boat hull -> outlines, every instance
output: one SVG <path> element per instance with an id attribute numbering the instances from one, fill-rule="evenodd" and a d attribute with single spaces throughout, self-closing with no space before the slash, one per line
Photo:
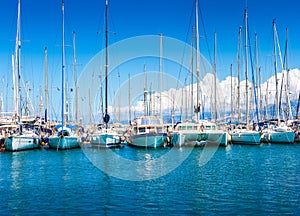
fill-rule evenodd
<path id="1" fill-rule="evenodd" d="M 128 139 L 127 141 L 129 145 L 137 147 L 154 148 L 160 147 L 164 146 L 164 145 L 167 135 L 166 133 L 147 133 L 145 134 L 131 135 Z"/>
<path id="2" fill-rule="evenodd" d="M 75 148 L 79 148 L 80 146 L 80 141 L 78 137 L 68 136 L 64 136 L 62 137 L 50 137 L 49 140 L 49 147 L 53 149 L 61 150 L 65 150 Z"/>
<path id="3" fill-rule="evenodd" d="M 300 131 L 296 131 L 295 134 L 295 142 L 299 143 L 300 141 Z"/>
<path id="4" fill-rule="evenodd" d="M 118 147 L 121 146 L 121 141 L 119 136 L 112 134 L 106 133 L 108 134 L 95 135 L 91 136 L 90 140 L 90 144 L 95 145 L 99 147 L 103 147 L 108 148 Z"/>
<path id="5" fill-rule="evenodd" d="M 174 132 L 172 137 L 171 140 L 171 144 L 175 146 L 176 145 L 182 146 L 186 145 L 188 146 L 190 145 L 195 146 L 200 145 L 200 146 L 208 144 L 215 144 L 223 146 L 227 146 L 227 134 L 224 132 L 214 131 L 204 132 L 194 131 L 196 132 L 190 131 L 180 131 L 178 132 Z"/>
<path id="6" fill-rule="evenodd" d="M 261 134 L 259 132 L 253 131 L 248 131 L 244 132 L 235 132 L 230 134 L 231 138 L 231 144 L 238 144 L 255 145 L 259 145 L 261 142 Z"/>
<path id="7" fill-rule="evenodd" d="M 11 151 L 20 151 L 33 149 L 38 148 L 39 144 L 39 142 L 38 138 L 33 137 L 19 136 L 12 136 L 5 139 L 5 141 L 4 146 L 6 150 Z"/>
<path id="8" fill-rule="evenodd" d="M 264 132 L 262 136 L 262 142 L 271 143 L 294 143 L 295 141 L 295 133 L 292 131 L 287 131 L 283 132 L 277 131 L 271 131 L 267 132 Z"/>

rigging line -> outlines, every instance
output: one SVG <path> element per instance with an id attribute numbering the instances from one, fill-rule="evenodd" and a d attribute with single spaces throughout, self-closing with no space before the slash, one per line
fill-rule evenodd
<path id="1" fill-rule="evenodd" d="M 282 100 L 282 96 L 283 98 L 282 94 L 284 81 L 284 72 L 282 72 L 281 83 L 280 91 L 279 100 L 279 111 L 280 109 L 283 114 Z"/>
<path id="2" fill-rule="evenodd" d="M 211 54 L 209 46 L 208 39 L 206 31 L 203 17 L 201 7 L 200 5 L 199 10 L 200 16 L 203 30 L 206 43 L 207 49 L 208 49 L 208 53 L 210 61 L 211 66 L 213 62 L 212 59 Z"/>
<path id="3" fill-rule="evenodd" d="M 295 114 L 296 118 L 297 119 L 298 119 L 298 115 L 300 102 L 300 91 L 299 93 L 298 100 L 296 110 L 296 116 Z"/>
<path id="4" fill-rule="evenodd" d="M 103 50 L 103 45 L 105 45 L 105 37 L 103 33 L 105 32 L 105 6 L 103 9 L 101 6 L 101 10 L 102 9 L 100 14 L 104 15 L 102 16 L 104 17 L 99 16 L 98 25 L 97 24 L 96 38 L 96 42 L 95 40 L 96 46 L 94 46 L 94 50 L 97 54 L 99 52 L 99 48 L 100 46 Z M 101 34 L 102 35 L 101 39 L 99 39 L 99 35 Z"/>
<path id="5" fill-rule="evenodd" d="M 287 62 L 288 48 L 288 43 L 286 39 L 285 48 L 285 49 L 283 61 L 283 65 L 284 69 L 288 70 L 288 69 L 287 66 L 288 68 Z"/>
<path id="6" fill-rule="evenodd" d="M 284 76 L 284 62 L 283 62 L 281 53 L 279 40 L 277 30 L 275 25 L 275 32 L 276 42 L 278 43 L 276 43 L 279 54 L 279 57 L 281 65 L 280 64 L 282 72 L 281 81 L 281 85 L 279 95 L 279 102 L 278 100 L 279 111 L 279 113 L 281 109 L 281 113 L 283 113 L 282 100 L 283 95 L 282 97 L 282 95 L 284 79 L 285 79 Z M 274 57 L 277 58 L 277 56 Z M 280 113 L 279 114 L 280 116 Z"/>
<path id="7" fill-rule="evenodd" d="M 189 24 L 188 29 L 185 40 L 185 44 L 182 57 L 179 71 L 177 79 L 176 89 L 178 89 L 179 83 L 179 81 L 181 74 L 183 66 L 183 63 L 185 54 L 186 46 L 188 39 L 191 27 L 192 20 L 195 6 L 195 3 L 194 3 L 192 8 L 192 12 L 191 12 Z M 192 75 L 193 77 L 193 74 Z"/>
<path id="8" fill-rule="evenodd" d="M 252 54 L 251 49 L 249 49 L 250 59 L 251 66 L 252 76 L 253 88 L 254 93 L 255 105 L 255 112 L 257 119 L 257 123 L 259 123 L 259 119 L 258 106 L 256 89 L 255 84 L 254 71 L 252 58 Z M 249 28 L 248 31 L 248 37 L 249 47 L 251 47 L 251 43 L 249 35 Z M 249 26 L 248 23 L 248 19 L 247 22 L 247 26 Z"/>

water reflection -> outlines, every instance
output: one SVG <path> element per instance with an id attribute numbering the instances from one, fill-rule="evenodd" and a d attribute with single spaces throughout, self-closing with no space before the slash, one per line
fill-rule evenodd
<path id="1" fill-rule="evenodd" d="M 21 183 L 24 182 L 20 180 L 20 173 L 22 170 L 22 165 L 24 165 L 20 162 L 23 161 L 22 152 L 13 152 L 12 155 L 11 168 L 11 172 L 12 186 L 11 184 L 12 189 L 17 190 L 21 187 Z"/>
<path id="2" fill-rule="evenodd" d="M 67 151 L 33 151 L 13 153 L 6 153 L 0 156 L 1 180 L 0 215 L 51 215 L 56 213 L 97 215 L 118 214 L 131 215 L 156 214 L 170 214 L 170 212 L 183 215 L 196 214 L 238 215 L 248 213 L 252 215 L 276 213 L 297 215 L 299 211 L 300 192 L 300 162 L 299 158 L 300 146 L 285 145 L 245 146 L 233 145 L 229 148 L 220 147 L 209 162 L 203 166 L 199 166 L 199 159 L 204 152 L 205 148 L 143 149 L 125 147 L 124 149 L 117 150 L 79 149 Z M 171 163 L 174 167 L 178 160 L 183 161 L 177 168 L 158 179 L 155 171 L 163 170 Z M 126 179 L 136 179 L 136 181 L 125 181 L 109 175 L 102 170 L 98 169 L 97 165 L 107 167 L 108 172 L 119 172 L 121 177 L 127 174 Z M 89 158 L 82 151 L 87 151 Z M 120 161 L 116 156 L 122 157 Z"/>
<path id="3" fill-rule="evenodd" d="M 108 175 L 121 179 L 125 180 L 134 181 L 140 181 L 153 179 L 158 178 L 167 174 L 176 168 L 189 156 L 193 149 L 194 148 L 184 148 L 180 149 L 176 148 L 164 149 L 165 148 L 149 149 L 138 149 L 127 147 L 115 153 L 115 150 L 109 149 L 98 149 L 85 147 L 83 151 L 88 158 L 96 167 L 100 169 Z"/>

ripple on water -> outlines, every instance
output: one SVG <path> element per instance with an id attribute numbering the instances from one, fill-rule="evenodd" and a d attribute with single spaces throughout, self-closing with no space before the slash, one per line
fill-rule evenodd
<path id="1" fill-rule="evenodd" d="M 129 213 L 138 215 L 147 214 L 225 214 L 230 215 L 243 214 L 296 214 L 300 212 L 300 168 L 300 145 L 273 145 L 245 146 L 235 145 L 225 148 L 219 147 L 210 160 L 204 165 L 198 162 L 203 152 L 203 148 L 195 148 L 186 160 L 171 172 L 161 177 L 145 181 L 127 181 L 109 176 L 95 166 L 91 162 L 81 149 L 66 151 L 41 150 L 0 154 L 0 166 L 1 170 L 0 181 L 1 194 L 0 199 L 0 215 L 45 214 L 108 214 Z M 170 150 L 166 149 L 145 150 L 126 147 L 116 151 L 119 156 L 130 159 L 150 161 L 160 157 Z M 126 171 L 128 176 L 140 174 L 129 167 Z M 159 165 L 164 168 L 165 163 L 176 162 L 176 158 L 172 158 Z M 114 166 L 113 161 L 109 161 L 109 165 L 116 170 L 123 166 Z M 140 169 L 150 169 L 147 174 L 151 174 L 151 167 L 140 167 Z M 100 157 L 101 153 L 93 156 Z"/>

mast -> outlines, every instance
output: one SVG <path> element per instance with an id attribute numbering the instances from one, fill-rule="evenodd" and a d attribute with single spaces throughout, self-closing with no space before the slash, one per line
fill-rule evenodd
<path id="1" fill-rule="evenodd" d="M 286 100 L 287 105 L 286 105 L 287 107 L 286 108 L 288 113 L 287 117 L 288 116 L 291 118 L 293 118 L 292 112 L 290 104 L 289 90 L 290 92 L 289 85 L 289 76 L 288 59 L 288 30 L 286 27 L 286 51 L 285 56 L 286 70 L 285 68 L 286 72 L 286 84 L 285 82 L 286 88 L 285 86 L 286 90 L 286 98 L 287 102 Z M 287 119 L 288 121 L 288 118 Z"/>
<path id="2" fill-rule="evenodd" d="M 4 110 L 5 112 L 4 107 L 4 76 L 2 79 L 2 87 L 1 102 L 1 106 L 0 104 L 1 108 L 1 117 L 5 116 L 4 115 Z"/>
<path id="3" fill-rule="evenodd" d="M 45 122 L 47 122 L 47 116 L 49 104 L 49 95 L 48 78 L 48 68 L 47 51 L 47 47 L 45 47 L 44 50 L 44 67 L 45 83 Z"/>
<path id="4" fill-rule="evenodd" d="M 162 40 L 162 34 L 160 34 L 160 60 L 159 64 L 160 78 L 160 115 L 161 119 L 163 119 L 162 114 L 162 72 L 163 74 L 162 69 L 162 54 L 163 56 L 162 45 L 163 41 Z"/>
<path id="5" fill-rule="evenodd" d="M 244 13 L 245 29 L 245 61 L 245 80 L 246 100 L 246 123 L 248 126 L 249 120 L 249 109 L 248 86 L 248 23 L 247 21 L 248 17 L 247 10 L 246 8 Z"/>
<path id="6" fill-rule="evenodd" d="M 250 98 L 252 99 L 254 95 L 255 108 L 255 112 L 257 123 L 259 123 L 259 115 L 258 117 L 259 113 L 258 109 L 257 94 L 257 85 L 256 83 L 254 71 L 252 59 L 252 55 L 251 48 L 249 51 L 250 55 L 252 76 L 253 88 L 251 92 Z M 250 39 L 248 36 L 249 44 L 251 47 Z M 249 104 L 252 105 L 252 104 L 253 103 Z M 252 109 L 253 108 L 249 109 L 252 110 Z"/>
<path id="7" fill-rule="evenodd" d="M 21 67 L 20 63 L 21 43 L 21 37 L 20 39 L 21 32 L 20 34 L 21 28 L 21 4 L 20 0 L 18 0 L 18 6 L 17 25 L 16 37 L 15 52 L 15 56 L 12 58 L 16 58 L 13 61 L 13 69 L 15 84 L 14 92 L 15 98 L 14 97 L 15 109 L 16 117 L 20 117 L 21 113 L 21 104 L 20 106 L 21 100 L 21 96 L 20 81 L 20 77 Z"/>
<path id="8" fill-rule="evenodd" d="M 146 75 L 146 64 L 144 64 L 144 116 L 146 116 L 146 101 L 147 99 L 146 100 L 147 95 L 146 84 L 147 84 Z"/>
<path id="9" fill-rule="evenodd" d="M 197 93 L 196 106 L 197 122 L 200 118 L 200 97 L 199 99 L 200 93 L 200 67 L 199 62 L 200 64 L 200 59 L 199 52 L 200 54 L 199 41 L 199 34 L 198 17 L 198 0 L 196 0 L 196 18 L 195 22 L 196 20 L 196 65 L 197 83 Z"/>
<path id="10" fill-rule="evenodd" d="M 118 121 L 121 122 L 121 111 L 120 106 L 121 108 L 120 101 L 120 94 L 118 94 Z M 118 70 L 118 82 L 119 86 L 121 86 L 120 81 L 120 74 Z"/>
<path id="11" fill-rule="evenodd" d="M 149 94 L 148 99 L 149 97 L 148 101 L 149 100 L 148 104 L 149 103 L 147 107 L 148 107 L 148 115 L 153 115 L 151 114 L 152 110 L 152 82 L 150 82 Z"/>
<path id="12" fill-rule="evenodd" d="M 259 101 L 261 101 L 260 99 L 261 95 L 258 90 L 258 86 L 261 90 L 260 85 L 259 78 L 260 76 L 258 62 L 258 42 L 257 35 L 255 32 L 255 60 L 256 76 L 256 86 L 254 86 L 254 91 L 256 91 L 258 96 L 257 97 Z M 261 108 L 261 106 L 259 106 L 257 114 L 258 115 L 258 119 L 259 119 L 259 115 Z"/>
<path id="13" fill-rule="evenodd" d="M 41 84 L 39 88 L 40 94 L 40 101 L 39 106 L 40 110 L 39 108 L 39 114 L 41 118 L 43 114 L 43 95 L 42 97 L 43 93 L 42 87 Z"/>
<path id="14" fill-rule="evenodd" d="M 106 44 L 105 49 L 106 53 L 105 68 L 105 111 L 103 119 L 107 130 L 108 126 L 108 123 L 110 119 L 110 116 L 108 114 L 108 79 L 108 67 L 109 63 L 108 54 L 108 0 L 106 0 L 106 10 L 105 17 L 106 15 L 105 22 L 105 38 Z"/>
<path id="15" fill-rule="evenodd" d="M 28 117 L 30 116 L 29 107 L 29 89 L 30 91 L 29 81 L 27 81 L 25 85 L 26 92 L 25 105 L 25 116 L 29 116 Z"/>
<path id="16" fill-rule="evenodd" d="M 300 102 L 300 91 L 299 93 L 297 105 L 296 112 L 295 119 L 298 119 L 298 115 Z"/>
<path id="17" fill-rule="evenodd" d="M 64 21 L 64 0 L 62 0 L 62 87 L 61 85 L 62 91 L 62 106 L 61 113 L 62 125 L 65 126 L 64 114 L 65 112 L 65 101 L 64 97 L 65 97 L 64 93 L 65 87 L 64 83 L 65 71 L 65 42 Z"/>
<path id="18" fill-rule="evenodd" d="M 193 116 L 194 110 L 193 111 L 194 98 L 193 100 L 194 94 L 194 90 L 193 86 L 194 86 L 193 80 L 194 76 L 194 27 L 192 27 L 192 33 L 191 50 L 191 73 L 192 71 L 191 76 L 191 104 L 190 102 L 191 106 L 191 116 Z"/>
<path id="19" fill-rule="evenodd" d="M 263 114 L 261 113 L 263 108 L 262 105 L 262 99 L 263 101 L 262 95 L 262 91 L 261 82 L 262 84 L 261 79 L 261 67 L 259 67 L 259 85 L 258 83 L 259 87 L 259 93 L 260 97 L 259 104 L 261 116 Z M 262 120 L 262 117 L 261 118 Z"/>
<path id="20" fill-rule="evenodd" d="M 268 105 L 269 102 L 268 101 L 269 96 L 268 98 L 269 92 L 269 81 L 267 81 L 266 91 L 265 96 L 265 104 L 266 102 L 265 109 L 265 118 L 268 119 L 269 118 L 269 114 L 267 113 L 269 112 Z"/>
<path id="21" fill-rule="evenodd" d="M 128 75 L 128 83 L 129 81 L 128 86 L 128 94 L 129 108 L 129 122 L 131 125 L 131 117 L 132 119 L 131 114 L 131 90 L 130 92 L 131 88 L 130 84 L 131 86 L 130 79 L 130 72 Z"/>
<path id="22" fill-rule="evenodd" d="M 275 78 L 276 87 L 275 96 L 275 100 L 276 100 L 275 104 L 276 108 L 277 124 L 279 125 L 280 121 L 279 110 L 279 101 L 278 86 L 277 69 L 277 61 L 276 44 L 276 39 L 277 41 L 276 34 L 276 24 L 274 19 L 273 22 L 273 36 L 274 44 L 273 48 L 274 56 L 274 62 Z"/>
<path id="23" fill-rule="evenodd" d="M 75 93 L 75 123 L 78 123 L 78 94 L 77 77 L 77 67 L 76 50 L 76 35 L 75 31 L 72 32 L 73 38 L 73 53 L 74 53 L 73 57 L 74 65 L 73 64 L 74 68 L 74 83 L 75 89 L 74 87 Z"/>
<path id="24" fill-rule="evenodd" d="M 217 85 L 216 80 L 216 31 L 214 34 L 214 111 L 213 109 L 214 113 L 214 120 L 215 124 L 217 121 L 217 117 L 216 102 L 217 93 L 216 95 L 217 88 L 216 85 Z"/>
<path id="25" fill-rule="evenodd" d="M 241 52 L 241 44 L 242 32 L 242 28 L 240 25 L 239 29 L 238 38 L 238 56 L 237 63 L 238 77 L 237 94 L 238 92 L 237 96 L 237 100 L 238 104 L 237 102 L 238 108 L 237 106 L 238 112 L 238 121 L 240 121 L 241 114 L 240 111 L 240 71 L 241 73 L 240 68 L 240 62 L 241 56 L 240 58 Z"/>
<path id="26" fill-rule="evenodd" d="M 231 81 L 230 79 L 231 85 L 231 120 L 234 115 L 233 110 L 234 101 L 233 100 L 233 77 L 232 68 L 232 64 L 230 64 L 230 73 Z"/>

